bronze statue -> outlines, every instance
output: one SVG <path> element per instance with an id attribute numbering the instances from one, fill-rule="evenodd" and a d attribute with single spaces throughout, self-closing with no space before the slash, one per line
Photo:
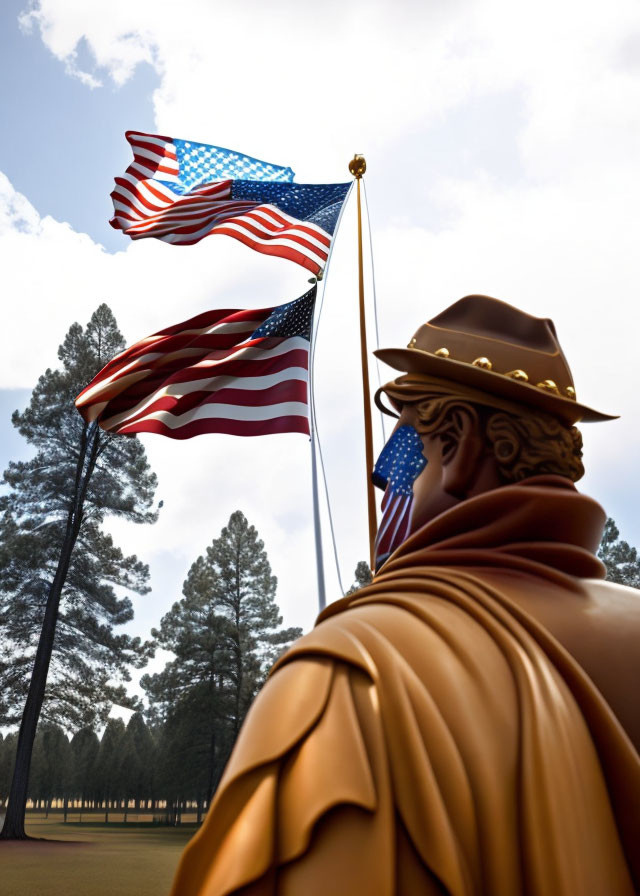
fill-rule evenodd
<path id="1" fill-rule="evenodd" d="M 457 896 L 630 896 L 640 888 L 640 720 L 637 687 L 640 676 L 640 598 L 636 591 L 604 582 L 605 569 L 595 555 L 606 517 L 600 506 L 573 487 L 583 473 L 578 422 L 610 419 L 578 402 L 571 376 L 551 323 L 484 296 L 467 296 L 419 329 L 407 348 L 382 350 L 379 356 L 404 374 L 380 390 L 400 419 L 374 474 L 386 489 L 378 545 L 378 568 L 372 584 L 326 608 L 314 629 L 280 659 L 248 716 L 203 827 L 185 851 L 174 886 L 173 896 L 290 896 L 413 896 L 430 893 Z"/>

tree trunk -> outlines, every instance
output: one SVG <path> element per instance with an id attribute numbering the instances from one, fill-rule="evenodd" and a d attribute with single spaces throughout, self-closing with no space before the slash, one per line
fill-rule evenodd
<path id="1" fill-rule="evenodd" d="M 236 662 L 236 684 L 235 707 L 234 732 L 234 741 L 237 737 L 239 732 L 240 722 L 240 709 L 243 680 L 243 669 L 241 643 L 240 618 L 240 556 L 238 547 L 236 554 L 236 583 L 235 606 L 235 625 L 237 642 L 234 647 Z"/>
<path id="2" fill-rule="evenodd" d="M 66 825 L 67 821 L 68 799 L 66 795 L 65 795 L 63 803 L 63 821 Z"/>
<path id="3" fill-rule="evenodd" d="M 29 776 L 34 740 L 44 696 L 54 639 L 61 595 L 68 571 L 72 553 L 79 531 L 86 489 L 97 457 L 99 440 L 96 429 L 91 435 L 92 441 L 88 467 L 83 477 L 84 464 L 88 441 L 86 428 L 83 432 L 83 440 L 77 465 L 73 502 L 68 513 L 65 535 L 55 576 L 50 587 L 27 697 L 19 731 L 14 768 L 7 809 L 0 839 L 28 839 L 25 830 L 25 817 Z"/>

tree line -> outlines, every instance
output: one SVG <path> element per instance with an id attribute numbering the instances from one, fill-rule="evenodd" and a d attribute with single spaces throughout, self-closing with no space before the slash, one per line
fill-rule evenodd
<path id="1" fill-rule="evenodd" d="M 161 800 L 174 807 L 189 801 L 202 808 L 211 799 L 247 709 L 278 654 L 302 633 L 298 628 L 284 628 L 275 599 L 277 584 L 258 533 L 239 510 L 187 572 L 182 595 L 145 642 L 116 630 L 133 618 L 131 595 L 149 592 L 149 568 L 135 556 L 126 556 L 101 526 L 108 515 L 147 525 L 156 521 L 161 504 L 155 505 L 156 476 L 149 467 L 143 445 L 135 436 L 114 436 L 83 420 L 74 407 L 74 398 L 125 344 L 110 309 L 103 303 L 84 327 L 73 323 L 59 349 L 60 369 L 44 371 L 25 410 L 13 413 L 12 422 L 35 451 L 30 460 L 10 463 L 4 474 L 5 493 L 0 498 L 0 728 L 20 728 L 2 740 L 0 751 L 0 801 L 8 802 L 1 838 L 25 838 L 24 817 L 27 799 L 86 799 L 101 805 L 131 800 Z M 599 553 L 612 581 L 640 587 L 640 563 L 635 549 L 621 539 L 615 523 L 608 519 Z M 147 704 L 126 692 L 132 669 L 141 669 L 160 646 L 174 655 L 161 672 L 141 677 Z M 128 726 L 108 716 L 114 704 L 134 711 Z M 359 563 L 351 592 L 371 580 L 367 563 Z M 95 732 L 106 725 L 101 741 Z"/>
<path id="2" fill-rule="evenodd" d="M 141 713 L 135 712 L 126 725 L 121 718 L 110 718 L 100 739 L 92 727 L 84 727 L 69 737 L 60 726 L 47 722 L 40 724 L 35 740 L 28 789 L 28 798 L 35 809 L 48 815 L 54 805 L 65 821 L 70 812 L 108 823 L 115 813 L 126 822 L 141 813 L 147 818 L 166 823 L 179 824 L 184 811 L 188 810 L 200 821 L 210 799 L 197 786 L 198 774 L 181 774 L 184 765 L 183 758 L 173 750 L 170 725 L 149 726 Z M 0 793 L 7 794 L 17 735 L 9 734 L 3 739 L 0 734 Z"/>

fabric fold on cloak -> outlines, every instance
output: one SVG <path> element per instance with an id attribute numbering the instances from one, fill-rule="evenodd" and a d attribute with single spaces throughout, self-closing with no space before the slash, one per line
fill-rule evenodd
<path id="1" fill-rule="evenodd" d="M 249 713 L 204 824 L 185 852 L 174 883 L 173 896 L 267 896 L 317 896 L 437 894 L 511 896 L 633 894 L 640 879 L 637 858 L 640 776 L 639 757 L 609 707 L 581 667 L 553 637 L 492 582 L 491 571 L 508 569 L 540 580 L 540 587 L 562 594 L 580 589 L 579 578 L 603 577 L 604 569 L 594 555 L 605 519 L 602 509 L 561 477 L 544 476 L 492 491 L 459 505 L 417 531 L 388 559 L 371 585 L 326 608 L 315 628 L 280 659 Z"/>

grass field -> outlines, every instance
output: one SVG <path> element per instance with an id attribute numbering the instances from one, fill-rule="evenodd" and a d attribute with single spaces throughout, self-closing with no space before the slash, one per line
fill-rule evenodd
<path id="1" fill-rule="evenodd" d="M 27 832 L 30 836 L 65 842 L 0 842 L 0 893 L 4 896 L 166 896 L 170 888 L 174 872 L 183 848 L 195 831 L 195 824 L 174 828 L 143 824 L 122 824 L 74 823 L 63 824 L 57 816 L 46 819 L 42 816 L 29 814 L 27 818 Z"/>

